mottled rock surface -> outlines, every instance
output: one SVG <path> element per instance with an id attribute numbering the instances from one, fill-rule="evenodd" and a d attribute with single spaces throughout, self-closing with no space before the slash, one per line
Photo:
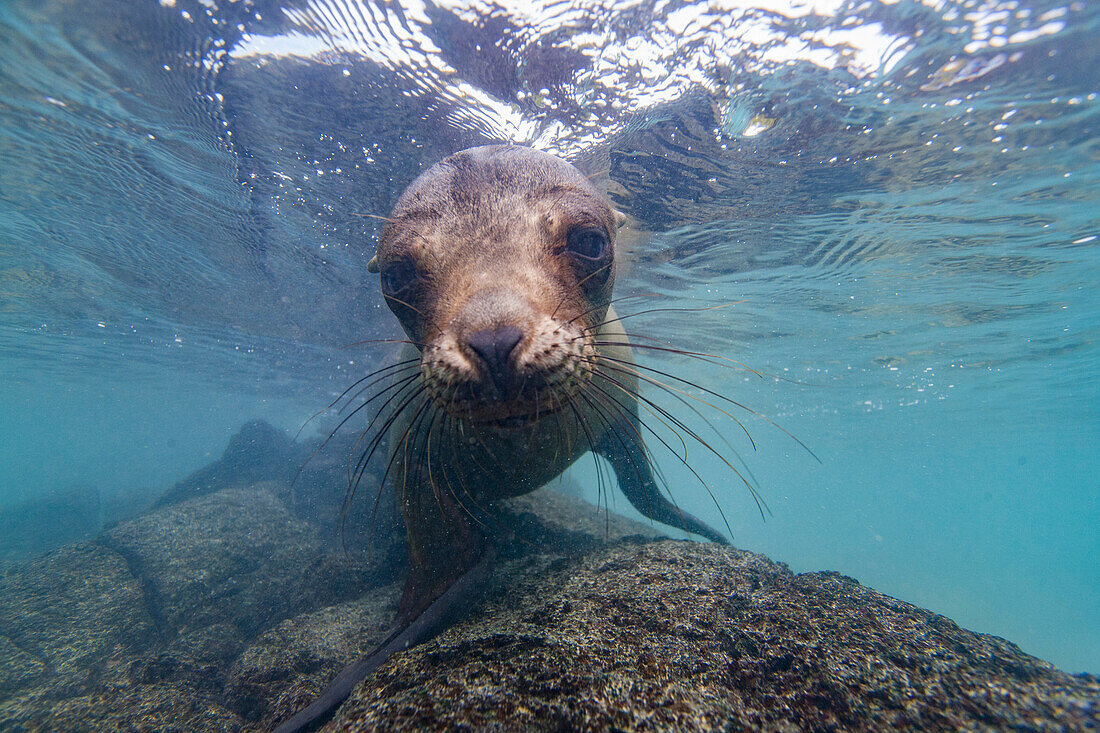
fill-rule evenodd
<path id="1" fill-rule="evenodd" d="M 1095 677 L 1069 675 L 1025 654 L 1008 641 L 963 630 L 949 619 L 890 598 L 835 573 L 796 574 L 762 556 L 713 545 L 665 541 L 656 543 L 615 545 L 579 557 L 551 560 L 535 556 L 513 561 L 498 571 L 487 601 L 473 617 L 423 646 L 399 655 L 359 687 L 329 726 L 330 730 L 404 729 L 767 730 L 777 731 L 918 729 L 927 730 L 1083 730 L 1100 723 L 1100 684 Z"/>
<path id="2" fill-rule="evenodd" d="M 124 557 L 136 576 L 143 579 L 151 612 L 166 639 L 217 623 L 230 623 L 246 638 L 296 609 L 303 587 L 311 582 L 310 566 L 323 554 L 317 529 L 294 517 L 279 498 L 279 487 L 261 485 L 240 489 L 230 489 L 177 504 L 167 510 L 155 511 L 119 525 L 103 533 L 96 541 Z"/>
<path id="3" fill-rule="evenodd" d="M 835 573 L 797 574 L 761 556 L 712 545 L 660 540 L 654 528 L 601 512 L 577 500 L 542 490 L 501 509 L 499 566 L 469 618 L 426 645 L 399 654 L 357 689 L 330 724 L 330 729 L 668 729 L 799 730 L 965 729 L 1078 730 L 1097 725 L 1100 685 L 1094 677 L 1067 675 L 1000 639 L 964 631 L 947 619 L 877 593 Z M 308 702 L 343 666 L 371 649 L 388 632 L 404 574 L 404 554 L 389 534 L 372 551 L 342 552 L 326 533 L 330 527 L 295 510 L 310 485 L 269 482 L 201 492 L 113 526 L 94 540 L 7 568 L 0 576 L 0 730 L 78 730 L 267 731 Z"/>

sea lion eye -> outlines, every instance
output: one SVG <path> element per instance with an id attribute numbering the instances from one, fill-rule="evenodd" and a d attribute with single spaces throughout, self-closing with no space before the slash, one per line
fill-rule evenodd
<path id="1" fill-rule="evenodd" d="M 414 283 L 419 277 L 416 267 L 410 260 L 402 259 L 388 264 L 382 269 L 381 282 L 383 293 L 387 295 L 394 295 L 402 292 Z"/>
<path id="2" fill-rule="evenodd" d="M 576 229 L 569 232 L 567 236 L 566 248 L 573 255 L 584 260 L 601 260 L 608 249 L 608 240 L 604 233 L 597 229 Z"/>

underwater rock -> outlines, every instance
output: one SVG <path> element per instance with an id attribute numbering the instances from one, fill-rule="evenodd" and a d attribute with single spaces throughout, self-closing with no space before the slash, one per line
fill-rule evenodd
<path id="1" fill-rule="evenodd" d="M 287 493 L 285 487 L 264 484 L 216 492 L 147 513 L 106 530 L 96 540 L 7 568 L 0 580 L 0 729 L 82 729 L 110 727 L 191 730 L 229 730 L 241 722 L 222 702 L 230 668 L 256 634 L 281 621 L 351 597 L 392 579 L 402 567 L 373 566 L 359 558 L 334 557 L 318 537 L 318 529 L 293 516 L 279 497 Z"/>
<path id="2" fill-rule="evenodd" d="M 793 730 L 919 728 L 1083 728 L 1100 722 L 1100 683 L 1093 676 L 1064 674 L 1003 640 L 963 630 L 946 618 L 887 597 L 834 573 L 796 574 L 760 555 L 711 545 L 659 540 L 656 529 L 601 511 L 581 501 L 544 490 L 509 502 L 498 518 L 503 540 L 497 568 L 470 617 L 431 642 L 397 655 L 355 690 L 329 728 L 637 728 Z M 11 567 L 0 576 L 0 730 L 142 729 L 211 731 L 266 730 L 309 702 L 343 666 L 370 649 L 390 628 L 403 574 L 401 552 L 334 554 L 318 537 L 319 529 L 287 508 L 285 485 L 263 484 L 205 494 L 120 523 L 93 541 Z"/>
<path id="3" fill-rule="evenodd" d="M 7 570 L 0 578 L 0 730 L 14 729 L 18 721 L 33 719 L 47 706 L 47 701 L 78 697 L 95 688 L 105 672 L 158 640 L 156 627 L 147 611 L 141 583 L 133 576 L 122 557 L 96 544 L 84 544 L 63 549 Z"/>
<path id="4" fill-rule="evenodd" d="M 248 639 L 263 627 L 306 609 L 297 602 L 311 581 L 308 570 L 324 554 L 317 529 L 294 517 L 276 495 L 285 491 L 280 486 L 258 485 L 224 490 L 146 514 L 105 531 L 97 541 L 125 558 L 136 576 L 142 578 L 154 618 L 166 640 L 214 624 L 229 624 Z"/>
<path id="5" fill-rule="evenodd" d="M 256 639 L 235 664 L 226 688 L 226 698 L 232 701 L 233 709 L 249 721 L 261 721 L 260 729 L 269 729 L 273 723 L 308 704 L 343 667 L 371 650 L 391 629 L 402 585 L 398 582 L 369 592 L 358 599 L 285 621 Z M 499 509 L 497 530 L 508 535 L 501 546 L 499 556 L 524 566 L 540 566 L 562 557 L 578 556 L 610 542 L 651 540 L 664 536 L 652 527 L 603 511 L 590 504 L 546 489 L 505 502 Z M 404 571 L 393 576 L 393 582 L 404 578 Z"/>
<path id="6" fill-rule="evenodd" d="M 390 553 L 395 544 L 404 542 L 404 527 L 390 488 L 379 491 L 381 480 L 372 464 L 363 473 L 346 517 L 342 516 L 349 480 L 349 462 L 353 466 L 361 448 L 356 435 L 339 436 L 296 443 L 283 431 L 261 420 L 254 420 L 244 424 L 230 440 L 220 459 L 194 472 L 161 495 L 151 506 L 155 510 L 228 489 L 262 485 L 286 487 L 279 497 L 297 518 L 318 525 L 326 540 L 339 537 L 352 547 L 380 546 Z M 386 453 L 382 444 L 380 454 Z"/>
<path id="7" fill-rule="evenodd" d="M 301 450 L 293 450 L 292 442 L 285 432 L 274 427 L 262 420 L 254 420 L 244 424 L 230 440 L 220 460 L 203 467 L 176 484 L 155 501 L 153 508 L 160 508 L 228 488 L 247 486 L 263 482 L 276 482 L 289 483 L 299 464 L 295 463 Z"/>
<path id="8" fill-rule="evenodd" d="M 224 695 L 236 712 L 247 720 L 256 721 L 267 718 L 276 710 L 294 709 L 306 705 L 345 666 L 373 649 L 391 628 L 401 590 L 400 583 L 368 592 L 357 600 L 329 607 L 285 621 L 258 637 L 236 661 L 230 671 Z"/>
<path id="9" fill-rule="evenodd" d="M 485 603 L 471 618 L 423 646 L 399 654 L 355 690 L 328 730 L 571 729 L 883 730 L 892 729 L 1080 729 L 1100 723 L 1100 683 L 1094 676 L 1065 674 L 999 638 L 963 630 L 949 619 L 880 594 L 836 573 L 797 574 L 763 556 L 714 545 L 669 541 L 611 546 L 580 557 L 541 562 L 532 555 L 499 568 Z"/>

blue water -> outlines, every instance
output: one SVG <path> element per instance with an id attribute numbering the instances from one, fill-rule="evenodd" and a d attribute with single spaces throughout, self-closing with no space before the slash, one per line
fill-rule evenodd
<path id="1" fill-rule="evenodd" d="M 237 426 L 256 416 L 291 430 L 388 354 L 350 344 L 397 330 L 366 267 L 377 222 L 417 170 L 464 146 L 506 139 L 556 152 L 592 172 L 632 221 L 619 294 L 644 294 L 630 329 L 746 364 L 761 375 L 653 352 L 643 362 L 735 398 L 799 438 L 821 461 L 760 416 L 701 408 L 771 510 L 762 517 L 747 488 L 713 454 L 689 445 L 689 458 L 715 499 L 669 454 L 660 464 L 680 503 L 722 527 L 719 505 L 739 545 L 787 562 L 796 570 L 834 569 L 980 631 L 998 634 L 1070 671 L 1100 671 L 1100 141 L 1100 9 L 1087 3 L 956 2 L 516 3 L 192 2 L 6 2 L 0 15 L 0 507 L 85 484 L 139 504 L 218 455 Z M 598 471 L 584 460 L 573 471 L 595 500 Z"/>

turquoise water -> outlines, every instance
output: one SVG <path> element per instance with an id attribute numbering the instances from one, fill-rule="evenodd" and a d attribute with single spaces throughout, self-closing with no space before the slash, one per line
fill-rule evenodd
<path id="1" fill-rule="evenodd" d="M 1100 42 L 1100 12 L 1089 4 L 974 2 L 645 3 L 373 5 L 334 1 L 220 4 L 176 2 L 5 3 L 0 17 L 0 507 L 90 485 L 135 507 L 218 455 L 239 424 L 258 416 L 291 431 L 389 353 L 346 344 L 396 333 L 365 264 L 373 252 L 376 220 L 418 170 L 460 147 L 502 139 L 550 149 L 593 173 L 632 220 L 620 294 L 642 294 L 629 330 L 744 363 L 764 376 L 649 351 L 643 362 L 730 396 L 780 424 L 816 455 L 755 414 L 739 413 L 753 443 L 731 417 L 700 405 L 725 453 L 737 452 L 771 511 L 764 516 L 727 466 L 699 446 L 689 446 L 690 463 L 707 480 L 738 544 L 787 562 L 797 570 L 834 569 L 977 630 L 997 634 L 1070 671 L 1100 671 L 1100 346 Z M 715 502 L 672 455 L 660 462 L 680 504 L 722 526 Z M 594 500 L 598 481 L 591 461 L 573 471 Z"/>

